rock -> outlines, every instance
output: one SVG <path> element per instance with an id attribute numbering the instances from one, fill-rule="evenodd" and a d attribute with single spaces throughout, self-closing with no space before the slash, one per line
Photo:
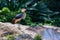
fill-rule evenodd
<path id="1" fill-rule="evenodd" d="M 18 24 L 5 23 L 0 22 L 0 36 L 3 37 L 7 35 L 14 34 L 12 35 L 18 34 L 22 36 L 23 34 L 25 38 L 26 34 L 28 36 L 30 35 L 31 38 L 34 38 L 37 33 L 36 33 L 34 28 L 32 28 L 29 26 Z M 31 30 L 30 31 L 30 29 L 31 29 Z M 33 32 L 33 30 L 34 30 L 34 31 Z M 34 35 L 33 36 L 33 34 L 34 34 Z M 28 38 L 28 39 L 29 39 L 30 38 Z"/>
<path id="2" fill-rule="evenodd" d="M 42 40 L 49 40 L 50 39 L 50 40 L 53 40 L 53 38 L 56 38 L 57 39 L 57 37 L 59 37 L 58 39 L 60 40 L 60 28 L 59 27 L 55 27 L 55 26 L 43 25 L 43 27 L 40 27 L 40 26 L 35 26 L 36 27 L 26 26 L 26 25 L 21 25 L 21 24 L 2 23 L 2 22 L 0 22 L 0 37 L 2 39 L 1 37 L 7 36 L 6 35 L 10 35 L 10 34 L 13 34 L 16 39 L 16 40 L 24 40 L 25 38 L 26 40 L 34 40 L 34 39 L 37 34 L 41 35 L 42 38 Z M 19 36 L 16 36 L 16 34 L 19 34 Z M 48 39 L 48 38 L 50 38 Z M 56 40 L 54 39 L 54 40 Z M 47 36 L 46 35 L 47 35 Z M 56 36 L 57 35 L 57 36 Z"/>
<path id="3" fill-rule="evenodd" d="M 18 40 L 33 40 L 33 38 L 28 34 L 23 34 L 19 36 L 15 39 Z"/>

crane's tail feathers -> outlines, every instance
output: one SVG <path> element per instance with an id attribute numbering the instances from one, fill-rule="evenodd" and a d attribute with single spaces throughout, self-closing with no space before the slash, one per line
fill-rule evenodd
<path id="1" fill-rule="evenodd" d="M 10 22 L 13 24 L 15 24 L 15 18 Z"/>

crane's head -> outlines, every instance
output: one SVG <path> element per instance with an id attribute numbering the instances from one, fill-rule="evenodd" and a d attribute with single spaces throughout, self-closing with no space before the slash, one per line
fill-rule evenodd
<path id="1" fill-rule="evenodd" d="M 25 10 L 27 9 L 23 8 L 22 7 L 21 12 L 25 13 L 27 11 Z"/>

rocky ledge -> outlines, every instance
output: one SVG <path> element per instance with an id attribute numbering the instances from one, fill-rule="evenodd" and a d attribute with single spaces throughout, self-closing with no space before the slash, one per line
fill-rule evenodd
<path id="1" fill-rule="evenodd" d="M 44 27 L 38 26 L 33 27 L 19 24 L 4 23 L 0 22 L 0 40 L 3 40 L 1 39 L 6 40 L 8 39 L 6 38 L 5 37 L 5 36 L 13 34 L 15 38 L 15 40 L 26 40 L 24 39 L 29 40 L 34 40 L 36 35 L 39 34 L 41 36 L 42 40 L 51 40 L 55 39 L 53 40 L 60 39 L 60 29 L 57 27 L 44 25 L 42 26 Z M 18 35 L 19 36 L 16 35 L 17 33 Z M 47 37 L 48 37 L 48 38 L 47 39 Z M 58 38 L 57 39 L 57 37 L 58 37 Z"/>

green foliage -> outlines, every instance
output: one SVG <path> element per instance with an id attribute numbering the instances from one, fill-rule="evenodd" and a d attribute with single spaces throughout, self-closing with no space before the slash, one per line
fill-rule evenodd
<path id="1" fill-rule="evenodd" d="M 3 12 L 9 13 L 10 11 L 7 7 L 3 7 L 2 9 L 2 13 Z"/>
<path id="2" fill-rule="evenodd" d="M 0 21 L 3 22 L 11 22 L 11 21 L 13 18 L 17 13 L 18 12 L 13 12 L 8 9 L 10 8 L 3 7 L 0 13 Z"/>
<path id="3" fill-rule="evenodd" d="M 11 22 L 11 21 L 15 16 L 16 15 L 22 12 L 20 11 L 23 7 L 26 7 L 26 9 L 28 9 L 28 11 L 27 11 L 27 16 L 26 18 L 25 21 L 22 21 L 21 24 L 24 24 L 24 25 L 30 25 L 30 26 L 40 25 L 40 24 L 50 24 L 50 25 L 56 25 L 56 26 L 60 26 L 60 13 L 59 12 L 60 11 L 59 7 L 60 7 L 59 4 L 60 4 L 60 2 L 57 1 L 57 0 L 54 1 L 54 0 L 50 1 L 50 0 L 42 0 L 37 5 L 33 6 L 33 4 L 31 3 L 31 6 L 30 7 L 29 6 L 27 6 L 29 4 L 29 2 L 32 2 L 28 0 L 22 0 L 20 1 L 20 0 L 17 1 L 17 0 L 0 0 L 0 20 L 1 22 Z M 53 5 L 54 3 L 55 5 Z M 51 4 L 52 1 L 52 4 Z M 58 3 L 57 3 L 58 2 Z M 59 4 L 58 4 L 59 3 Z"/>
<path id="4" fill-rule="evenodd" d="M 12 35 L 8 35 L 7 38 L 7 40 L 15 40 L 14 36 Z"/>
<path id="5" fill-rule="evenodd" d="M 36 35 L 35 38 L 35 40 L 42 40 L 40 35 Z"/>
<path id="6" fill-rule="evenodd" d="M 26 19 L 25 20 L 26 24 L 30 25 L 32 22 L 31 23 L 31 18 L 27 13 Z"/>

